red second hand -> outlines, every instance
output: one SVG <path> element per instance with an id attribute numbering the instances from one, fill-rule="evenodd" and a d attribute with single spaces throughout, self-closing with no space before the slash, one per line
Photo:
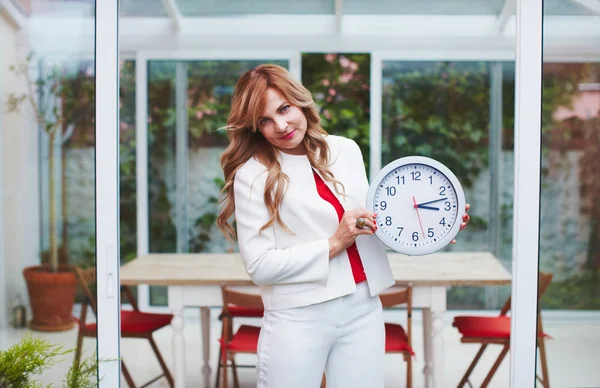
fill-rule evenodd
<path id="1" fill-rule="evenodd" d="M 424 239 L 425 235 L 421 219 L 419 214 L 418 207 L 415 197 L 413 195 L 413 201 L 415 210 L 416 210 L 419 221 L 423 236 Z"/>

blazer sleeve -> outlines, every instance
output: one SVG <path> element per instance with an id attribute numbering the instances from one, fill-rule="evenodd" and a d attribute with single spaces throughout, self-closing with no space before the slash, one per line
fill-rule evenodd
<path id="1" fill-rule="evenodd" d="M 270 217 L 263 198 L 267 174 L 266 168 L 259 163 L 252 160 L 235 173 L 234 186 L 235 215 L 238 243 L 241 256 L 247 271 L 254 283 L 258 285 L 273 285 L 312 282 L 326 285 L 329 271 L 329 244 L 327 238 L 301 243 L 281 249 L 277 247 L 274 227 L 272 226 L 258 233 L 262 226 L 267 223 Z"/>

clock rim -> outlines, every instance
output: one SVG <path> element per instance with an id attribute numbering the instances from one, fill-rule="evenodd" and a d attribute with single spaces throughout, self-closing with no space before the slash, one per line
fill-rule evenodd
<path id="1" fill-rule="evenodd" d="M 450 169 L 440 162 L 432 158 L 420 156 L 405 156 L 397 159 L 387 164 L 378 172 L 370 183 L 366 201 L 366 207 L 368 211 L 374 212 L 374 201 L 375 192 L 380 184 L 382 179 L 392 171 L 404 165 L 411 164 L 419 164 L 431 167 L 436 169 L 446 176 L 454 188 L 457 195 L 457 207 L 463 211 L 457 210 L 457 220 L 445 236 L 437 242 L 426 247 L 408 247 L 404 246 L 398 247 L 392 247 L 393 243 L 379 228 L 375 231 L 375 236 L 387 247 L 393 251 L 411 256 L 420 256 L 430 254 L 438 251 L 446 247 L 456 236 L 460 230 L 460 226 L 462 222 L 462 217 L 465 213 L 465 200 L 464 191 L 460 182 L 456 176 Z"/>

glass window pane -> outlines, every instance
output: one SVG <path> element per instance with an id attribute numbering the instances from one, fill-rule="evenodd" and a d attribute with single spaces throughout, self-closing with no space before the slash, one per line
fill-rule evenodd
<path id="1" fill-rule="evenodd" d="M 589 8 L 583 5 L 584 2 L 579 3 L 579 2 L 571 0 L 544 0 L 544 16 L 597 16 L 597 13 L 595 13 Z"/>
<path id="2" fill-rule="evenodd" d="M 168 17 L 162 0 L 121 0 L 119 9 L 120 17 Z"/>
<path id="3" fill-rule="evenodd" d="M 302 57 L 302 82 L 312 94 L 321 114 L 321 125 L 330 134 L 345 136 L 354 140 L 360 146 L 367 171 L 369 171 L 370 151 L 370 125 L 369 120 L 370 98 L 370 54 L 304 53 Z"/>
<path id="4" fill-rule="evenodd" d="M 222 1 L 218 0 L 176 0 L 178 6 L 183 16 L 213 16 L 236 15 L 259 14 L 303 15 L 314 14 L 334 14 L 334 1 L 328 0 L 305 0 L 301 1 L 287 0 L 257 0 L 253 1 L 235 0 Z"/>
<path id="5" fill-rule="evenodd" d="M 224 183 L 219 158 L 228 143 L 225 133 L 217 130 L 225 125 L 230 108 L 231 97 L 235 83 L 242 73 L 266 61 L 231 60 L 162 61 L 151 60 L 148 65 L 148 103 L 149 119 L 148 144 L 150 253 L 182 252 L 223 252 L 236 250 L 238 246 L 228 243 L 215 225 L 218 210 L 216 201 Z M 167 305 L 166 287 L 150 287 L 150 301 L 151 305 Z M 184 134 L 187 147 L 178 158 L 177 142 L 178 130 Z M 185 107 L 177 106 L 177 93 L 183 93 Z M 288 61 L 267 61 L 286 67 Z M 186 114 L 183 118 L 176 113 L 178 108 L 183 108 Z"/>
<path id="6" fill-rule="evenodd" d="M 540 239 L 540 270 L 553 273 L 554 279 L 543 300 L 543 306 L 547 308 L 596 310 L 600 308 L 600 283 L 598 276 L 600 269 L 600 207 L 597 200 L 600 196 L 600 171 L 597 167 L 600 150 L 600 63 L 553 63 L 545 62 L 543 70 L 543 128 L 542 203 Z"/>
<path id="7" fill-rule="evenodd" d="M 136 169 L 136 103 L 135 96 L 136 74 L 136 62 L 132 60 L 123 60 L 120 64 L 120 124 L 119 185 L 119 194 L 120 206 L 119 210 L 120 220 L 120 245 L 121 263 L 124 264 L 134 258 L 137 253 L 137 236 Z"/>
<path id="8" fill-rule="evenodd" d="M 445 1 L 433 0 L 423 0 L 419 1 L 403 0 L 387 0 L 372 2 L 357 0 L 345 0 L 343 4 L 345 14 L 358 15 L 364 14 L 369 15 L 377 14 L 380 15 L 479 15 L 496 15 L 500 13 L 505 0 L 449 0 Z"/>
<path id="9" fill-rule="evenodd" d="M 469 227 L 458 236 L 456 245 L 448 245 L 444 251 L 497 251 L 497 243 L 491 241 L 492 234 L 501 227 L 499 218 L 490 219 L 492 194 L 490 190 L 491 175 L 489 162 L 490 110 L 490 64 L 485 62 L 432 62 L 384 61 L 382 79 L 383 87 L 382 166 L 403 156 L 416 155 L 430 157 L 441 162 L 456 174 L 463 187 L 467 201 L 471 206 Z M 448 308 L 499 308 L 504 301 L 497 297 L 497 287 L 483 293 L 481 287 L 452 287 L 448 295 Z M 510 255 L 503 260 L 510 265 Z M 513 193 L 507 193 L 511 199 Z"/>

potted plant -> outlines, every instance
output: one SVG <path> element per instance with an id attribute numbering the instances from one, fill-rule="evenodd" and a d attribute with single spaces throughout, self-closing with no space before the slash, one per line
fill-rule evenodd
<path id="1" fill-rule="evenodd" d="M 72 312 L 77 284 L 75 275 L 71 267 L 67 264 L 59 264 L 59 249 L 57 241 L 57 225 L 54 164 L 55 160 L 54 152 L 59 131 L 63 131 L 66 126 L 69 113 L 64 111 L 61 105 L 68 92 L 58 70 L 54 69 L 44 76 L 32 80 L 32 64 L 33 54 L 29 54 L 24 63 L 8 68 L 19 78 L 26 82 L 27 88 L 25 93 L 9 93 L 6 102 L 8 112 L 15 113 L 25 113 L 25 108 L 30 107 L 34 119 L 38 126 L 47 134 L 49 151 L 48 173 L 49 177 L 49 247 L 47 263 L 43 259 L 41 265 L 26 267 L 23 272 L 27 286 L 32 314 L 32 318 L 28 325 L 32 330 L 49 331 L 59 331 L 71 329 L 76 324 Z"/>
<path id="2" fill-rule="evenodd" d="M 64 350 L 62 346 L 52 344 L 48 341 L 26 335 L 21 341 L 5 351 L 0 351 L 0 387 L 13 388 L 21 388 L 42 387 L 41 383 L 34 380 L 35 375 L 40 376 L 44 372 L 59 362 L 59 358 L 73 352 L 73 350 Z M 97 377 L 98 363 L 96 357 L 93 356 L 72 364 L 63 380 L 63 388 L 90 388 L 97 387 Z M 53 384 L 46 387 L 51 388 Z"/>

